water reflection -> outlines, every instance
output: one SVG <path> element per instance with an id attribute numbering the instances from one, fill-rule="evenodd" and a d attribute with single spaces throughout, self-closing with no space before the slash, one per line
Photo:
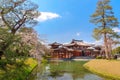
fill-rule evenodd
<path id="1" fill-rule="evenodd" d="M 98 76 L 94 74 L 93 74 L 84 68 L 83 65 L 85 62 L 85 61 L 76 62 L 74 61 L 68 61 L 64 62 L 52 62 L 46 65 L 44 64 L 39 65 L 35 70 L 36 71 L 33 71 L 32 75 L 31 75 L 29 80 L 104 80 L 104 78 Z"/>

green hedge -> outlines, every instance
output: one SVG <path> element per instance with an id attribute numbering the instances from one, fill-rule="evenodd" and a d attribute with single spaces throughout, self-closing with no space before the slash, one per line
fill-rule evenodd
<path id="1" fill-rule="evenodd" d="M 22 66 L 19 60 L 17 63 L 18 66 L 19 64 L 19 67 L 17 67 L 13 65 L 7 65 L 7 69 L 8 67 L 7 71 L 0 69 L 1 74 L 0 75 L 0 80 L 26 80 L 26 79 L 28 76 L 37 65 L 37 61 L 35 59 L 31 58 L 27 58 L 24 62 L 24 66 L 22 63 Z M 3 72 L 5 73 L 2 73 Z"/>

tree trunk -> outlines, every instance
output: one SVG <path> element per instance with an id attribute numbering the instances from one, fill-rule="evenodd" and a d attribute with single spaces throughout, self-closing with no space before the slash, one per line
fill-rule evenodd
<path id="1" fill-rule="evenodd" d="M 13 28 L 11 31 L 12 34 L 14 35 L 16 32 L 17 31 Z"/>
<path id="2" fill-rule="evenodd" d="M 109 53 L 109 57 L 112 58 L 113 57 L 112 52 L 112 39 L 110 38 L 107 40 L 109 41 L 108 44 Z"/>
<path id="3" fill-rule="evenodd" d="M 105 52 L 106 59 L 109 59 L 109 54 L 108 50 L 107 37 L 106 32 L 104 35 L 104 40 Z"/>

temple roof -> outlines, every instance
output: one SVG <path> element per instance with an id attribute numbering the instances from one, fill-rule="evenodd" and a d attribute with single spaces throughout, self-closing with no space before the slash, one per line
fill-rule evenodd
<path id="1" fill-rule="evenodd" d="M 83 46 L 91 46 L 91 44 L 85 43 L 81 40 L 71 40 L 73 41 L 69 44 L 64 44 L 64 46 L 76 46 L 74 45 Z"/>
<path id="2" fill-rule="evenodd" d="M 72 42 L 70 43 L 82 42 L 84 41 L 82 40 L 78 40 L 72 39 Z"/>
<path id="3" fill-rule="evenodd" d="M 87 49 L 90 50 L 94 50 L 96 48 L 92 47 L 88 47 Z"/>
<path id="4" fill-rule="evenodd" d="M 61 44 L 56 42 L 53 43 L 48 45 L 52 46 L 56 45 L 54 46 L 59 46 L 63 44 Z"/>
<path id="5" fill-rule="evenodd" d="M 58 48 L 52 50 L 59 51 L 65 50 L 70 51 L 75 51 L 72 49 L 70 49 L 66 47 L 62 47 Z"/>
<path id="6" fill-rule="evenodd" d="M 72 43 L 67 44 L 63 44 L 64 47 L 69 46 L 88 46 L 88 47 L 92 45 L 84 42 L 82 41 L 84 40 L 76 40 L 74 39 L 70 42 Z M 51 46 L 61 46 L 62 44 L 55 42 L 51 44 L 48 45 Z"/>

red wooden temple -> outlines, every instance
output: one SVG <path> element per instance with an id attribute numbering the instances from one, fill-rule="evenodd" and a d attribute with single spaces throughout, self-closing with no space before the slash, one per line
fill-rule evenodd
<path id="1" fill-rule="evenodd" d="M 52 50 L 51 54 L 50 54 L 52 58 L 69 58 L 83 56 L 95 56 L 99 54 L 100 54 L 101 48 L 100 47 L 96 47 L 94 46 L 93 48 L 93 45 L 86 43 L 85 43 L 81 40 L 74 40 L 74 39 L 70 42 L 72 43 L 66 44 L 62 44 L 55 42 L 51 44 L 48 45 L 51 46 L 51 50 Z"/>

